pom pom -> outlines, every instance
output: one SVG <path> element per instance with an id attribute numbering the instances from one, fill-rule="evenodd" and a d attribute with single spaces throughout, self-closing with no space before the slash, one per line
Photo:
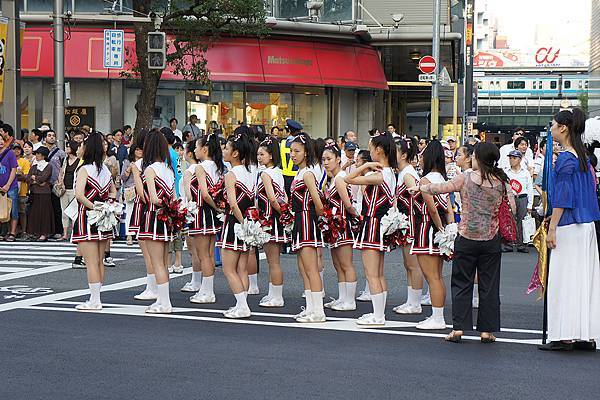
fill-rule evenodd
<path id="1" fill-rule="evenodd" d="M 290 203 L 281 202 L 279 205 L 281 210 L 280 217 L 280 223 L 284 226 L 284 230 L 287 235 L 291 235 L 294 225 L 294 213 L 291 209 Z"/>
<path id="2" fill-rule="evenodd" d="M 184 207 L 183 203 L 181 203 L 180 207 L 183 208 L 187 208 L 186 217 L 186 224 L 190 224 L 194 223 L 196 218 L 197 218 L 198 212 L 197 202 L 188 202 L 186 207 Z"/>
<path id="3" fill-rule="evenodd" d="M 384 236 L 384 243 L 392 248 L 409 246 L 412 242 L 412 238 L 410 235 L 410 225 L 408 217 L 406 214 L 399 212 L 397 208 L 393 207 L 392 206 L 380 221 L 380 228 Z"/>
<path id="4" fill-rule="evenodd" d="M 436 233 L 434 237 L 434 243 L 438 244 L 442 257 L 447 261 L 451 260 L 454 255 L 454 243 L 458 233 L 457 224 L 453 223 L 446 226 L 443 230 Z"/>
<path id="5" fill-rule="evenodd" d="M 119 225 L 123 207 L 122 204 L 113 201 L 105 202 L 98 202 L 94 202 L 94 209 L 87 211 L 88 221 L 91 225 L 96 225 L 99 232 L 107 232 L 112 231 L 115 227 Z"/>
<path id="6" fill-rule="evenodd" d="M 172 199 L 168 197 L 162 198 L 162 205 L 157 211 L 157 219 L 165 224 L 168 230 L 175 232 L 180 231 L 185 227 L 188 212 L 187 208 L 182 205 L 181 199 Z"/>
<path id="7" fill-rule="evenodd" d="M 220 178 L 216 184 L 208 188 L 208 192 L 211 197 L 219 209 L 225 210 L 227 206 L 226 193 L 224 185 L 224 180 Z"/>
<path id="8" fill-rule="evenodd" d="M 245 243 L 249 246 L 254 247 L 261 247 L 265 243 L 267 243 L 270 239 L 270 234 L 266 232 L 258 221 L 253 221 L 245 218 L 242 224 L 236 223 L 234 226 L 234 232 L 237 238 Z"/>
<path id="9" fill-rule="evenodd" d="M 318 219 L 318 226 L 322 233 L 324 241 L 329 244 L 334 244 L 341 235 L 345 227 L 345 221 L 337 208 L 332 206 L 328 203 L 324 203 L 323 214 Z"/>

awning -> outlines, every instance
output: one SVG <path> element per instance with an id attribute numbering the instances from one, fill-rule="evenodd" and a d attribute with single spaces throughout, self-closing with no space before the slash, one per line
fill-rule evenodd
<path id="1" fill-rule="evenodd" d="M 357 44 L 338 44 L 296 40 L 233 38 L 227 38 L 221 40 L 207 51 L 208 68 L 213 81 L 220 82 L 277 83 L 304 85 L 350 87 L 373 89 L 387 89 L 387 82 L 377 51 L 371 47 Z M 126 52 L 124 70 L 110 69 L 103 68 L 103 29 L 72 28 L 70 38 L 65 41 L 65 78 L 83 78 L 118 79 L 123 77 L 119 74 L 132 66 L 130 62 L 135 52 L 134 33 L 126 30 L 125 39 Z M 25 30 L 21 62 L 22 76 L 49 78 L 53 76 L 53 41 L 50 28 L 30 27 Z M 168 69 L 162 75 L 163 79 L 182 80 Z"/>

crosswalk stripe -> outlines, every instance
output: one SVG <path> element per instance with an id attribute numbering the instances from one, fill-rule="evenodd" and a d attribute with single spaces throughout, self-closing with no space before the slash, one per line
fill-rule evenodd
<path id="1" fill-rule="evenodd" d="M 30 270 L 33 268 L 14 267 L 0 267 L 0 273 L 11 273 L 25 271 Z"/>

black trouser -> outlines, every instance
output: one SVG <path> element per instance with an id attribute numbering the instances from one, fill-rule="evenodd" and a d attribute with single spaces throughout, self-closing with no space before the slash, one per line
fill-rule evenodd
<path id="1" fill-rule="evenodd" d="M 521 195 L 515 198 L 516 206 L 516 215 L 515 215 L 517 231 L 517 240 L 516 245 L 520 248 L 524 246 L 523 239 L 523 220 L 527 215 L 528 209 L 527 207 L 528 203 L 528 199 L 527 195 Z"/>
<path id="2" fill-rule="evenodd" d="M 53 211 L 55 230 L 54 234 L 58 234 L 63 235 L 64 232 L 62 224 L 62 210 L 60 202 L 60 198 L 53 193 L 51 195 L 51 200 Z"/>
<path id="3" fill-rule="evenodd" d="M 489 241 L 476 241 L 467 239 L 459 235 L 455 242 L 454 254 L 451 283 L 453 326 L 455 330 L 472 331 L 472 296 L 475 274 L 478 273 L 479 285 L 479 305 L 477 321 L 477 330 L 481 332 L 495 332 L 500 330 L 500 300 L 499 296 L 501 261 L 501 241 L 499 235 Z"/>

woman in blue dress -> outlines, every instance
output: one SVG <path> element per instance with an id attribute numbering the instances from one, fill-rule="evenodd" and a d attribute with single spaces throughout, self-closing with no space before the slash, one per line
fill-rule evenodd
<path id="1" fill-rule="evenodd" d="M 547 287 L 548 313 L 548 343 L 540 347 L 541 350 L 556 350 L 569 351 L 576 349 L 595 351 L 596 347 L 595 340 L 600 339 L 600 265 L 594 221 L 600 220 L 600 213 L 596 196 L 596 179 L 586 154 L 582 139 L 585 127 L 585 116 L 580 108 L 561 110 L 554 118 L 552 125 L 552 136 L 565 150 L 558 155 L 554 169 L 554 181 L 553 190 L 550 197 L 553 210 L 547 237 L 548 248 L 552 249 L 550 256 Z"/>

